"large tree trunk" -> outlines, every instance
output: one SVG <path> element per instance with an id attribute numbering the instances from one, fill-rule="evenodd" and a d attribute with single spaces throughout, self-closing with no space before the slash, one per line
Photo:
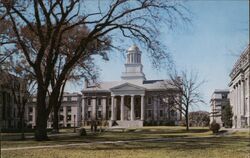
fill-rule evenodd
<path id="1" fill-rule="evenodd" d="M 186 130 L 189 131 L 189 110 L 187 105 L 185 112 L 186 126 Z"/>
<path id="2" fill-rule="evenodd" d="M 54 103 L 53 104 L 53 110 L 54 114 L 53 123 L 53 130 L 55 133 L 59 133 L 59 110 L 61 106 L 63 96 L 64 90 L 64 89 L 66 82 L 64 82 L 64 85 L 63 83 L 62 88 L 61 87 L 56 90 L 53 97 L 52 98 Z M 60 89 L 62 90 L 60 91 L 59 91 Z"/>
<path id="3" fill-rule="evenodd" d="M 25 139 L 24 130 L 24 119 L 23 114 L 20 119 L 21 127 L 21 139 L 24 140 Z"/>
<path id="4" fill-rule="evenodd" d="M 37 111 L 36 124 L 35 135 L 35 139 L 39 141 L 46 140 L 48 139 L 47 132 L 47 122 L 46 105 L 46 90 L 44 90 L 42 86 L 38 84 L 37 102 Z"/>
<path id="5" fill-rule="evenodd" d="M 185 117 L 186 121 L 186 130 L 189 131 L 189 122 L 188 113 Z"/>
<path id="6" fill-rule="evenodd" d="M 58 116 L 59 118 L 58 113 L 59 109 L 58 106 L 54 106 L 53 109 L 54 116 L 53 119 L 53 132 L 55 133 L 59 133 L 59 120 Z"/>

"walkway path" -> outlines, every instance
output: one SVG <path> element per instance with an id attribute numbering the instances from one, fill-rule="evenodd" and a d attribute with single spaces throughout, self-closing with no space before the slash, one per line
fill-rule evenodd
<path id="1" fill-rule="evenodd" d="M 5 151 L 18 150 L 33 149 L 37 149 L 52 148 L 64 147 L 77 146 L 91 145 L 98 144 L 112 144 L 121 143 L 138 142 L 148 142 L 165 141 L 169 141 L 179 139 L 177 138 L 152 138 L 150 139 L 140 139 L 132 140 L 116 141 L 104 141 L 88 143 L 74 143 L 70 144 L 54 145 L 38 146 L 22 147 L 6 148 L 2 148 L 1 151 Z"/>

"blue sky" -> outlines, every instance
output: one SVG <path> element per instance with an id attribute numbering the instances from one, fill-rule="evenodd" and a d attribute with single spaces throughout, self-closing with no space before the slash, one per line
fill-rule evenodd
<path id="1" fill-rule="evenodd" d="M 229 74 L 235 61 L 237 60 L 237 56 L 242 52 L 249 42 L 249 5 L 247 0 L 237 0 L 213 1 L 211 0 L 203 1 L 194 0 L 186 2 L 187 6 L 192 13 L 192 24 L 186 27 L 177 28 L 171 31 L 163 28 L 160 30 L 161 34 L 160 39 L 168 48 L 178 69 L 183 70 L 192 70 L 198 72 L 201 79 L 207 80 L 201 89 L 204 98 L 207 104 L 198 107 L 194 110 L 205 110 L 209 111 L 209 100 L 214 89 L 223 89 L 228 88 L 228 84 L 230 80 Z M 124 63 L 125 59 L 122 53 L 113 52 L 111 56 L 111 60 L 107 62 L 99 60 L 97 60 L 97 65 L 101 68 L 100 75 L 100 81 L 107 81 L 120 80 L 121 72 L 124 72 Z M 142 60 L 144 67 L 144 72 L 147 79 L 163 79 L 167 78 L 167 72 L 163 70 L 159 71 L 153 69 L 147 56 L 143 55 Z M 75 91 L 79 92 L 82 90 L 82 86 L 76 85 L 68 85 L 65 90 L 71 92 Z M 130 41 L 125 41 L 129 44 L 134 44 Z"/>

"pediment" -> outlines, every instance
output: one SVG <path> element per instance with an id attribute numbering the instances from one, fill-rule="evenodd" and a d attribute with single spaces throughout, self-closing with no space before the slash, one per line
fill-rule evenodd
<path id="1" fill-rule="evenodd" d="M 135 85 L 130 83 L 125 83 L 120 85 L 110 88 L 112 89 L 109 90 L 114 91 L 139 91 L 137 90 L 141 91 L 146 89 L 140 86 Z"/>

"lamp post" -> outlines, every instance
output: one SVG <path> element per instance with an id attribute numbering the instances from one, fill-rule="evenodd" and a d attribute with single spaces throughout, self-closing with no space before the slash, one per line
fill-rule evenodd
<path id="1" fill-rule="evenodd" d="M 75 120 L 76 115 L 73 115 L 74 119 L 74 133 L 76 133 Z"/>

